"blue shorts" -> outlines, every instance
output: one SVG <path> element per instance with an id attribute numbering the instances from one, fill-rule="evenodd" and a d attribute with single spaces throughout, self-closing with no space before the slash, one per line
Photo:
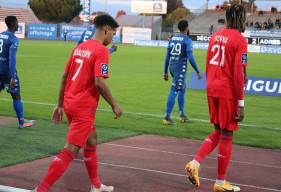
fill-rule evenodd
<path id="1" fill-rule="evenodd" d="M 9 87 L 10 80 L 11 80 L 10 76 L 4 75 L 0 75 L 0 92 L 4 89 L 6 89 L 8 93 L 15 95 L 20 95 L 20 82 L 18 77 L 16 74 L 15 81 L 15 86 L 13 87 Z"/>
<path id="2" fill-rule="evenodd" d="M 170 68 L 170 71 L 172 78 L 173 76 L 172 85 L 172 89 L 175 91 L 185 91 L 186 87 L 186 71 L 187 69 L 185 65 L 180 66 L 182 67 Z"/>

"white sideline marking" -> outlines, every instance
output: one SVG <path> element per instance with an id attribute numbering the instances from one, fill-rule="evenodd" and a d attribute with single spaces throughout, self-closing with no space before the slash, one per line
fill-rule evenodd
<path id="1" fill-rule="evenodd" d="M 181 174 L 169 172 L 157 170 L 152 169 L 140 168 L 131 166 L 123 165 L 114 164 L 102 162 L 98 162 L 98 164 L 103 165 L 104 165 L 121 168 L 130 169 L 147 172 L 158 173 L 158 174 L 169 175 L 173 176 L 186 177 L 186 175 L 185 174 Z M 239 183 L 233 183 L 234 185 L 241 186 L 245 187 L 258 189 L 270 191 L 281 192 L 281 190 L 272 188 L 268 188 L 259 186 L 243 184 Z M 199 178 L 203 180 L 215 182 L 215 180 L 213 179 L 201 177 Z M 77 161 L 83 162 L 83 160 L 81 159 L 74 159 Z"/>
<path id="2" fill-rule="evenodd" d="M 123 114 L 133 115 L 138 116 L 143 116 L 156 117 L 163 118 L 164 115 L 158 114 L 145 113 L 137 112 L 123 112 Z M 258 128 L 272 130 L 277 131 L 281 131 L 281 128 L 278 127 L 278 128 L 262 126 L 249 124 L 240 123 L 239 125 L 242 126 L 247 127 Z M 55 106 L 56 104 L 40 102 L 29 101 L 23 100 L 24 103 L 40 105 L 51 106 Z M 190 119 L 190 120 L 199 122 L 208 123 L 209 123 L 209 120 L 200 119 L 194 118 Z M 97 110 L 99 111 L 108 112 L 113 112 L 110 110 L 106 109 L 102 109 L 98 108 Z M 13 101 L 10 99 L 4 98 L 0 98 L 0 100 L 5 101 Z"/>
<path id="3" fill-rule="evenodd" d="M 137 147 L 133 146 L 123 145 L 117 144 L 105 143 L 101 145 L 106 145 L 118 147 L 121 147 L 134 149 L 148 151 L 154 152 L 165 153 L 169 154 L 178 155 L 194 157 L 196 155 L 194 154 L 188 154 L 175 152 L 159 150 L 148 148 Z M 270 168 L 274 168 L 281 169 L 281 167 L 279 166 L 269 165 L 256 163 L 248 162 L 244 161 L 230 160 L 231 162 L 236 163 L 251 165 L 256 166 L 266 167 Z M 205 157 L 208 159 L 218 160 L 216 159 L 218 158 L 209 157 Z"/>
<path id="4" fill-rule="evenodd" d="M 30 190 L 21 189 L 19 188 L 15 188 L 13 187 L 0 185 L 0 192 L 30 192 Z"/>

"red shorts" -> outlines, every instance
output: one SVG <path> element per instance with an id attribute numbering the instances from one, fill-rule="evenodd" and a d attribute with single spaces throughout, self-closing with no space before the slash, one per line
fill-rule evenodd
<path id="1" fill-rule="evenodd" d="M 68 143 L 82 147 L 85 147 L 88 139 L 90 135 L 95 129 L 94 121 L 96 112 L 96 108 L 90 107 L 85 107 L 81 108 L 65 108 L 64 110 L 66 114 L 69 124 L 69 130 L 67 136 L 67 141 Z"/>
<path id="2" fill-rule="evenodd" d="M 219 125 L 221 129 L 225 129 L 231 131 L 239 130 L 238 129 L 238 121 L 234 118 L 237 114 L 238 106 L 238 100 L 220 98 L 214 97 L 209 97 L 208 95 L 208 102 L 210 118 L 210 122 L 214 124 Z"/>

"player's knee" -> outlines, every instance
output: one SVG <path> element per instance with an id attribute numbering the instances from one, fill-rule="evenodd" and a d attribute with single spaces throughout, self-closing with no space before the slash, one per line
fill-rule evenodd
<path id="1" fill-rule="evenodd" d="M 65 149 L 66 148 L 75 154 L 79 154 L 78 153 L 80 149 L 80 147 L 79 146 L 68 143 L 65 145 Z"/>
<path id="2" fill-rule="evenodd" d="M 21 96 L 16 94 L 11 94 L 13 100 L 20 100 L 21 98 Z"/>
<path id="3" fill-rule="evenodd" d="M 91 133 L 91 134 L 88 140 L 87 141 L 87 145 L 90 146 L 96 146 L 97 144 L 97 136 L 96 132 L 95 132 Z"/>
<path id="4" fill-rule="evenodd" d="M 229 130 L 224 129 L 222 130 L 221 131 L 221 135 L 228 136 L 233 136 L 233 131 L 229 131 Z"/>
<path id="5" fill-rule="evenodd" d="M 214 124 L 214 129 L 220 131 L 220 128 L 219 124 Z"/>

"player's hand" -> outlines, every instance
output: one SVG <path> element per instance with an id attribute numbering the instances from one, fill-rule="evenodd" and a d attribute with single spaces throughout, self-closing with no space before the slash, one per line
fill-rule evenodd
<path id="1" fill-rule="evenodd" d="M 200 71 L 197 75 L 199 80 L 202 79 L 202 73 Z"/>
<path id="2" fill-rule="evenodd" d="M 168 81 L 168 74 L 164 74 L 163 77 L 164 80 L 167 81 Z"/>
<path id="3" fill-rule="evenodd" d="M 63 112 L 63 108 L 61 107 L 56 106 L 54 109 L 52 117 L 52 121 L 56 124 L 58 124 L 61 120 L 62 122 Z"/>
<path id="4" fill-rule="evenodd" d="M 9 88 L 14 88 L 15 86 L 15 78 L 11 78 L 9 85 Z"/>
<path id="5" fill-rule="evenodd" d="M 112 48 L 114 52 L 116 52 L 118 47 L 113 43 L 112 44 L 111 48 Z"/>
<path id="6" fill-rule="evenodd" d="M 120 118 L 119 117 L 122 115 L 122 111 L 120 107 L 116 104 L 112 107 L 113 112 L 115 115 L 114 119 Z"/>
<path id="7" fill-rule="evenodd" d="M 238 108 L 237 115 L 235 118 L 238 122 L 242 122 L 244 118 L 244 107 L 239 106 Z"/>

